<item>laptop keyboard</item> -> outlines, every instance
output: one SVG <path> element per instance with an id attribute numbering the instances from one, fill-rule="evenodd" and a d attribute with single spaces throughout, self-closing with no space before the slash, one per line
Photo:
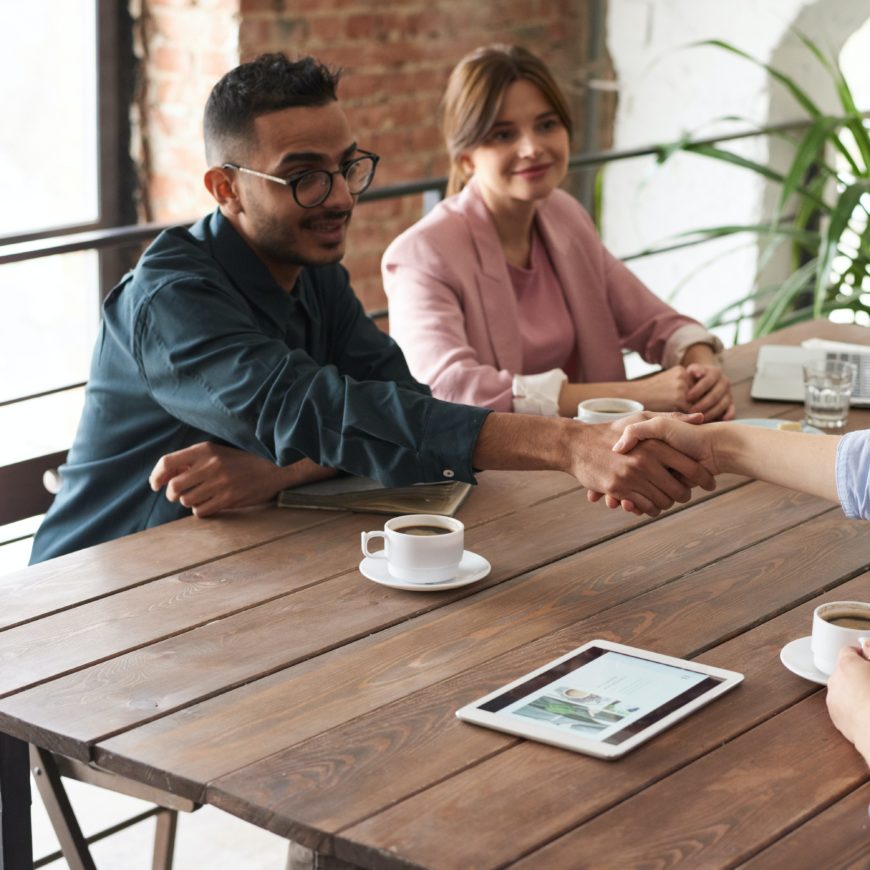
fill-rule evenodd
<path id="1" fill-rule="evenodd" d="M 854 386 L 852 396 L 864 399 L 870 399 L 870 354 L 866 354 L 850 352 L 827 352 L 826 359 L 830 361 L 847 361 L 855 364 L 857 370 L 856 381 Z"/>

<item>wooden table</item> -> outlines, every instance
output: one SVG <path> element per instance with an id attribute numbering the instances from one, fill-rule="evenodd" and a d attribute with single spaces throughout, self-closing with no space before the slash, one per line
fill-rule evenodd
<path id="1" fill-rule="evenodd" d="M 10 735 L 219 808 L 327 854 L 367 867 L 567 867 L 692 866 L 828 866 L 868 862 L 868 775 L 864 763 L 828 720 L 822 689 L 787 672 L 777 657 L 785 642 L 808 633 L 811 610 L 822 600 L 870 597 L 870 525 L 849 521 L 830 503 L 758 482 L 721 477 L 719 489 L 652 521 L 592 506 L 567 474 L 488 472 L 463 509 L 468 547 L 491 560 L 492 574 L 476 585 L 437 594 L 405 593 L 367 582 L 358 572 L 360 531 L 382 523 L 375 516 L 267 509 L 207 520 L 184 520 L 33 567 L 0 579 L 0 728 Z M 462 704 L 596 636 L 743 671 L 742 686 L 619 761 L 605 762 L 458 722 L 453 713 Z M 799 405 L 752 403 L 748 395 L 757 344 L 726 354 L 741 417 L 802 417 Z M 817 324 L 780 333 L 770 341 L 795 342 L 811 334 L 866 341 L 865 329 Z M 870 412 L 852 412 L 850 427 L 870 426 Z"/>

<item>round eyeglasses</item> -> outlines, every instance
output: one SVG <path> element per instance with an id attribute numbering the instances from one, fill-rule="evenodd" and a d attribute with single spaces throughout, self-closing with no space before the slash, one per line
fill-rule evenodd
<path id="1" fill-rule="evenodd" d="M 343 175 L 350 195 L 356 196 L 364 192 L 371 185 L 379 158 L 377 154 L 359 149 L 360 156 L 349 161 L 341 168 L 331 172 L 327 170 L 309 170 L 287 179 L 272 175 L 233 163 L 225 163 L 221 168 L 232 169 L 266 179 L 290 188 L 297 204 L 304 208 L 314 208 L 326 201 L 332 191 L 334 175 Z"/>

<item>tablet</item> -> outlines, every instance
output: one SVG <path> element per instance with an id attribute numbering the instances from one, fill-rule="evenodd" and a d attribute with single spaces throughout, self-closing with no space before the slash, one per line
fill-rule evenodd
<path id="1" fill-rule="evenodd" d="M 735 686 L 743 680 L 742 674 L 603 640 L 594 640 L 459 709 L 455 715 L 462 720 L 564 748 L 608 759 L 619 757 Z"/>

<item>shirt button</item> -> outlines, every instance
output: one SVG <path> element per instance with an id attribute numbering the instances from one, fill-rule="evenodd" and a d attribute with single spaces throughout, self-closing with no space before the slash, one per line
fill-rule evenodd
<path id="1" fill-rule="evenodd" d="M 451 469 L 444 469 L 442 472 L 443 477 L 448 478 L 453 478 L 455 474 L 455 472 Z"/>

